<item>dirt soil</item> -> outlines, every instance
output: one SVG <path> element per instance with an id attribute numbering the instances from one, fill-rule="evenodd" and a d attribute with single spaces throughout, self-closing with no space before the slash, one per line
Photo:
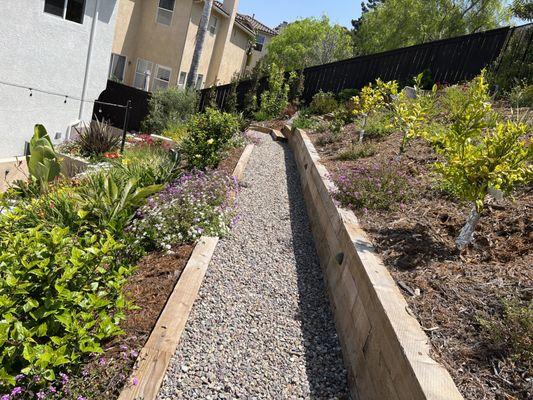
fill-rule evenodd
<path id="1" fill-rule="evenodd" d="M 416 182 L 411 201 L 393 211 L 354 210 L 403 293 L 430 340 L 433 348 L 433 356 L 446 367 L 466 399 L 533 399 L 532 358 L 519 361 L 508 355 L 504 349 L 494 347 L 483 332 L 480 320 L 502 317 L 502 300 L 518 299 L 522 305 L 531 304 L 533 289 L 533 187 L 524 188 L 515 193 L 515 198 L 491 203 L 485 210 L 477 230 L 475 243 L 460 254 L 455 248 L 454 240 L 465 221 L 471 207 L 457 201 L 435 187 L 430 168 L 436 157 L 431 148 L 419 139 L 410 144 L 400 164 L 414 177 Z M 351 161 L 337 161 L 336 155 L 358 139 L 354 125 L 347 127 L 341 141 L 331 143 L 325 140 L 327 134 L 309 134 L 332 176 L 338 176 L 351 167 L 390 163 L 397 159 L 401 134 L 393 134 L 382 140 L 367 140 L 375 146 L 376 153 L 373 157 Z"/>

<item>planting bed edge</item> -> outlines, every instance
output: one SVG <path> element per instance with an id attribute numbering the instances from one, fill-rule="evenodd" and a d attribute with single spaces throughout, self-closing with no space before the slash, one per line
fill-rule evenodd
<path id="1" fill-rule="evenodd" d="M 412 315 L 404 298 L 389 272 L 375 251 L 366 233 L 362 230 L 354 213 L 336 205 L 331 195 L 335 186 L 311 141 L 303 130 L 285 127 L 282 132 L 288 139 L 296 160 L 313 234 L 324 275 L 348 373 L 349 386 L 354 399 L 421 400 L 458 400 L 463 399 L 447 370 L 430 356 L 429 340 L 416 319 Z"/>

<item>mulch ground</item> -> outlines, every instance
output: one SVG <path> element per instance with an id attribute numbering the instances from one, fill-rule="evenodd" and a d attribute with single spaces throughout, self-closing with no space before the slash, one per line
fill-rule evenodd
<path id="1" fill-rule="evenodd" d="M 504 349 L 496 349 L 486 339 L 480 321 L 489 318 L 502 318 L 502 300 L 517 299 L 523 304 L 530 304 L 533 290 L 533 187 L 524 188 L 515 193 L 514 198 L 492 203 L 486 207 L 476 231 L 476 242 L 460 254 L 455 248 L 454 242 L 472 206 L 460 203 L 435 187 L 431 172 L 431 165 L 436 159 L 432 149 L 419 139 L 410 144 L 402 160 L 402 165 L 416 181 L 410 201 L 404 207 L 391 211 L 354 210 L 364 229 L 368 232 L 385 263 L 402 290 L 411 308 L 429 337 L 433 347 L 433 356 L 446 367 L 466 399 L 533 399 L 532 359 L 519 361 L 507 355 Z M 354 125 L 347 127 L 343 139 L 333 143 L 324 140 L 327 134 L 309 134 L 332 176 L 339 176 L 350 167 L 392 163 L 397 158 L 401 134 L 394 134 L 382 140 L 367 140 L 375 146 L 376 154 L 369 158 L 346 162 L 337 160 L 336 155 L 358 139 Z"/>
<path id="2" fill-rule="evenodd" d="M 85 363 L 80 374 L 71 378 L 69 386 L 71 391 L 70 398 L 75 399 L 80 395 L 92 400 L 107 400 L 118 397 L 126 381 L 131 373 L 138 354 L 148 339 L 163 309 L 186 265 L 194 248 L 193 243 L 173 248 L 173 254 L 161 252 L 152 252 L 139 259 L 135 273 L 129 279 L 124 289 L 127 299 L 133 307 L 126 311 L 126 318 L 120 325 L 125 333 L 104 345 L 104 354 L 93 357 L 89 362 Z M 236 166 L 245 148 L 236 148 L 228 151 L 216 170 L 231 174 Z"/>

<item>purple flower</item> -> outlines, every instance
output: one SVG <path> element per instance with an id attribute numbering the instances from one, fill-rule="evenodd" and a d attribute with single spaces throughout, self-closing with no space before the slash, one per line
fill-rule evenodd
<path id="1" fill-rule="evenodd" d="M 61 379 L 61 383 L 64 385 L 65 385 L 69 382 L 69 378 L 68 375 L 67 375 L 63 373 L 59 373 L 59 375 Z"/>
<path id="2" fill-rule="evenodd" d="M 124 351 L 128 350 L 128 346 L 124 345 L 120 345 L 120 346 L 119 348 Z"/>
<path id="3" fill-rule="evenodd" d="M 0 399 L 3 400 L 10 400 L 10 396 L 9 394 L 5 394 L 3 395 L 2 395 Z"/>
<path id="4" fill-rule="evenodd" d="M 103 357 L 102 357 L 98 360 L 98 364 L 101 366 L 105 366 L 106 364 L 106 359 Z"/>
<path id="5" fill-rule="evenodd" d="M 13 389 L 11 393 L 11 397 L 12 395 L 13 397 L 18 395 L 22 393 L 23 391 L 22 387 L 17 387 L 13 388 Z"/>
<path id="6" fill-rule="evenodd" d="M 50 386 L 49 388 L 49 392 L 52 393 L 56 393 L 57 391 L 57 390 L 54 386 Z"/>
<path id="7" fill-rule="evenodd" d="M 46 396 L 44 392 L 43 391 L 39 391 L 36 395 L 37 399 L 39 400 L 43 400 L 45 397 Z"/>
<path id="8" fill-rule="evenodd" d="M 17 376 L 16 374 L 15 380 L 18 381 L 19 381 L 25 378 L 25 375 L 23 374 L 18 374 Z"/>
<path id="9" fill-rule="evenodd" d="M 80 395 L 80 396 L 77 397 L 77 400 L 87 400 L 87 398 Z"/>
<path id="10" fill-rule="evenodd" d="M 81 371 L 81 373 L 83 377 L 87 377 L 89 375 L 89 371 L 85 369 Z"/>
<path id="11" fill-rule="evenodd" d="M 134 377 L 132 380 L 132 384 L 135 386 L 136 386 L 140 383 L 139 382 L 138 378 Z"/>
<path id="12" fill-rule="evenodd" d="M 137 358 L 138 356 L 138 351 L 134 350 L 131 350 L 130 353 L 130 357 L 133 358 Z"/>

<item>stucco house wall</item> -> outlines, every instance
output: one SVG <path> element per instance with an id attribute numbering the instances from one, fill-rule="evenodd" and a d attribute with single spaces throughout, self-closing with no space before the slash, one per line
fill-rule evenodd
<path id="1" fill-rule="evenodd" d="M 250 70 L 254 68 L 257 63 L 264 57 L 266 56 L 267 52 L 267 47 L 269 43 L 273 38 L 274 36 L 269 35 L 265 33 L 259 33 L 264 36 L 265 36 L 265 42 L 261 52 L 254 49 L 251 56 L 251 60 L 247 68 Z"/>
<path id="2" fill-rule="evenodd" d="M 87 0 L 82 25 L 44 12 L 44 0 L 1 0 L 0 5 L 0 80 L 27 87 L 64 94 L 70 96 L 65 105 L 65 98 L 53 96 L 34 91 L 31 97 L 28 89 L 11 87 L 0 84 L 0 158 L 18 156 L 24 154 L 25 144 L 31 137 L 35 123 L 44 124 L 52 137 L 59 141 L 65 137 L 68 125 L 78 120 L 80 112 L 80 101 L 73 99 L 82 97 L 91 28 L 97 0 Z M 96 32 L 89 70 L 86 99 L 95 100 L 106 87 L 110 57 L 115 29 L 116 7 L 116 0 L 99 0 L 99 16 L 96 22 Z M 83 108 L 81 116 L 83 120 L 91 120 L 93 104 L 87 103 Z"/>

